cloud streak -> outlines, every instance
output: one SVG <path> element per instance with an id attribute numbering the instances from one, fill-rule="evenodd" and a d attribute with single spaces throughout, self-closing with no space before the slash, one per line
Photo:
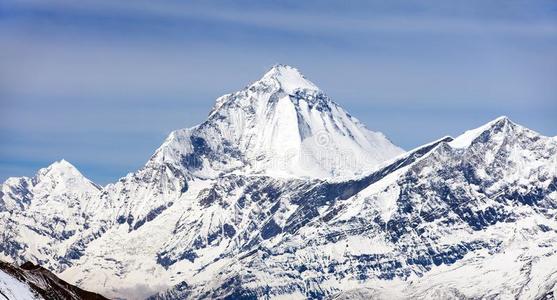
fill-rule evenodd
<path id="1" fill-rule="evenodd" d="M 17 1 L 18 5 L 9 8 L 15 17 L 56 18 L 62 23 L 83 19 L 76 24 L 102 26 L 99 21 L 113 22 L 143 29 L 149 25 L 170 29 L 179 25 L 190 25 L 194 23 L 207 24 L 232 24 L 249 28 L 257 27 L 269 30 L 311 34 L 319 33 L 327 35 L 351 33 L 428 34 L 448 34 L 550 36 L 555 37 L 557 33 L 557 22 L 552 14 L 547 15 L 544 10 L 539 11 L 531 8 L 540 8 L 519 5 L 521 1 L 495 1 L 488 3 L 475 1 L 476 10 L 456 9 L 433 10 L 424 8 L 441 7 L 441 1 L 432 1 L 430 5 L 418 5 L 415 11 L 386 9 L 385 4 L 359 9 L 368 1 L 353 1 L 356 9 L 345 11 L 346 14 L 338 14 L 338 10 L 320 10 L 315 8 L 328 7 L 311 1 L 304 6 L 288 9 L 284 6 L 249 9 L 245 7 L 226 7 L 215 5 L 210 2 L 142 1 L 134 1 L 133 5 L 125 1 L 33 1 Z M 477 12 L 492 7 L 497 3 L 496 12 L 506 7 L 512 7 L 515 12 L 521 10 L 521 18 L 509 18 L 500 14 L 482 15 Z M 540 7 L 546 7 L 548 11 L 556 8 L 555 3 L 547 2 Z M 253 6 L 254 2 L 246 1 L 246 6 Z M 382 14 L 381 9 L 388 11 Z"/>

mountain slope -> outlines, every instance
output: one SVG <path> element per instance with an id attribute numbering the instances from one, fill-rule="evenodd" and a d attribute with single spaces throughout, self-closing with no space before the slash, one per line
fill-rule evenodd
<path id="1" fill-rule="evenodd" d="M 125 223 L 114 226 L 91 244 L 76 266 L 61 273 L 62 278 L 76 279 L 79 284 L 90 289 L 101 291 L 107 295 L 119 295 L 139 290 L 146 296 L 170 285 L 188 281 L 189 285 L 195 284 L 204 285 L 207 279 L 216 276 L 222 265 L 232 262 L 258 249 L 262 244 L 269 243 L 283 231 L 294 236 L 299 228 L 320 216 L 317 205 L 328 200 L 334 195 L 346 199 L 371 183 L 414 161 L 429 151 L 437 144 L 451 139 L 444 139 L 414 151 L 397 159 L 377 172 L 359 179 L 345 182 L 335 182 L 290 178 L 231 174 L 222 176 L 214 180 L 192 180 L 188 190 L 182 194 L 174 204 L 148 223 L 130 232 L 129 225 Z M 144 273 L 153 274 L 148 287 L 143 279 Z M 140 297 L 135 292 L 132 298 Z"/>
<path id="2" fill-rule="evenodd" d="M 246 297 L 289 295 L 295 297 L 368 297 L 372 295 L 382 298 L 471 298 L 492 297 L 530 299 L 548 297 L 554 294 L 557 281 L 557 174 L 557 140 L 539 135 L 504 118 L 500 118 L 451 141 L 445 140 L 417 152 L 427 152 L 399 168 L 393 168 L 378 180 L 361 179 L 342 187 L 342 191 L 350 190 L 362 180 L 365 186 L 348 198 L 327 192 L 317 201 L 304 202 L 319 213 L 291 233 L 286 226 L 274 237 L 223 265 L 202 283 L 189 280 L 156 297 L 163 299 L 168 295 L 190 298 L 219 297 Z M 295 218 L 308 217 L 308 213 L 294 214 Z M 385 174 L 381 169 L 375 174 Z"/>

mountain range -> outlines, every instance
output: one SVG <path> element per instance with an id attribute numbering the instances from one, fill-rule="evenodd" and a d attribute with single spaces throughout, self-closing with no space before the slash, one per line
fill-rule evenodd
<path id="1" fill-rule="evenodd" d="M 8 178 L 0 191 L 0 259 L 19 265 L 29 261 L 42 266 L 73 285 L 113 298 L 140 299 L 264 298 L 401 299 L 554 299 L 557 292 L 557 137 L 547 137 L 502 117 L 454 138 L 447 136 L 407 152 L 392 144 L 383 134 L 369 130 L 292 66 L 275 65 L 260 79 L 239 91 L 218 98 L 206 121 L 195 127 L 173 131 L 142 168 L 102 188 L 85 177 L 70 163 L 61 159 L 31 177 Z"/>

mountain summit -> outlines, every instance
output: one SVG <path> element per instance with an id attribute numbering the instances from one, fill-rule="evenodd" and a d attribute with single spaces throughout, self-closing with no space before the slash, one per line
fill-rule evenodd
<path id="1" fill-rule="evenodd" d="M 259 80 L 237 92 L 225 95 L 217 99 L 216 103 L 207 121 L 193 128 L 174 131 L 157 151 L 152 160 L 158 163 L 168 163 L 179 169 L 185 168 L 194 176 L 209 178 L 217 176 L 223 172 L 237 172 L 278 176 L 288 176 L 322 178 L 357 175 L 368 171 L 382 162 L 402 153 L 401 149 L 395 146 L 381 133 L 370 131 L 360 122 L 349 114 L 295 68 L 284 65 L 275 65 Z"/>
<path id="2" fill-rule="evenodd" d="M 270 69 L 262 78 L 261 81 L 269 80 L 273 80 L 277 82 L 281 87 L 281 89 L 287 93 L 295 93 L 296 90 L 304 89 L 309 90 L 320 90 L 317 86 L 306 78 L 297 68 L 290 66 L 281 64 L 277 64 Z"/>

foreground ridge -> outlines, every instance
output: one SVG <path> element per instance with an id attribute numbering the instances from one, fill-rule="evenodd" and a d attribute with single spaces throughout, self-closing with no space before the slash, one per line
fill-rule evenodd
<path id="1" fill-rule="evenodd" d="M 83 290 L 68 283 L 60 279 L 49 271 L 41 267 L 28 262 L 25 263 L 19 267 L 0 261 L 0 295 L 7 299 L 14 300 L 64 299 L 71 300 L 102 300 L 107 299 L 101 295 Z"/>

